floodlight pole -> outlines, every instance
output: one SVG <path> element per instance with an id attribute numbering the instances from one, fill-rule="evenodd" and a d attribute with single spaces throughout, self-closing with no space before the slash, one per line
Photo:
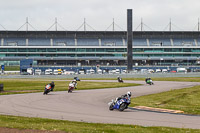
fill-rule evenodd
<path id="1" fill-rule="evenodd" d="M 200 27 L 199 19 L 198 17 L 198 32 Z"/>
<path id="2" fill-rule="evenodd" d="M 86 31 L 86 21 L 84 17 L 84 31 Z"/>
<path id="3" fill-rule="evenodd" d="M 55 18 L 55 29 L 57 32 L 57 18 Z"/>
<path id="4" fill-rule="evenodd" d="M 141 17 L 141 31 L 143 31 L 143 21 Z"/>
<path id="5" fill-rule="evenodd" d="M 28 23 L 29 25 L 28 21 L 28 17 L 26 17 L 26 31 L 28 31 Z"/>
<path id="6" fill-rule="evenodd" d="M 132 25 L 132 9 L 127 9 L 127 70 L 128 72 L 132 71 L 133 65 L 133 60 L 132 45 L 133 36 Z"/>
<path id="7" fill-rule="evenodd" d="M 115 30 L 115 26 L 114 28 L 115 24 L 114 19 L 113 17 L 113 31 Z"/>
<path id="8" fill-rule="evenodd" d="M 171 26 L 172 22 L 171 24 L 171 19 L 170 17 L 169 29 L 170 32 L 171 30 Z"/>

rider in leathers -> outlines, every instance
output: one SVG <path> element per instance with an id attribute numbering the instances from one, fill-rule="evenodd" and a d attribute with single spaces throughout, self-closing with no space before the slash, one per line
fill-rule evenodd
<path id="1" fill-rule="evenodd" d="M 115 103 L 119 100 L 123 98 L 127 98 L 125 97 L 130 98 L 131 96 L 131 92 L 129 90 L 128 92 L 120 97 L 116 98 Z"/>

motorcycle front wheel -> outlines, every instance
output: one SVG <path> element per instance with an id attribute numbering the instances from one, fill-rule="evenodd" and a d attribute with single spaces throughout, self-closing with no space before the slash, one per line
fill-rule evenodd
<path id="1" fill-rule="evenodd" d="M 112 103 L 109 107 L 109 110 L 112 111 L 113 109 L 113 105 Z"/>
<path id="2" fill-rule="evenodd" d="M 45 88 L 43 95 L 45 95 L 46 93 L 46 95 L 50 92 L 46 89 Z"/>

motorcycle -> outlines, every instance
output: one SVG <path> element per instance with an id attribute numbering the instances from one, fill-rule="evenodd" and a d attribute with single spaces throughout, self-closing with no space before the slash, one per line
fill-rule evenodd
<path id="1" fill-rule="evenodd" d="M 120 83 L 124 83 L 123 82 L 122 78 L 118 78 L 118 82 Z"/>
<path id="2" fill-rule="evenodd" d="M 118 111 L 123 111 L 123 110 L 128 108 L 128 106 L 131 102 L 130 98 L 126 97 L 127 98 L 122 98 L 118 100 L 117 100 L 115 103 L 113 99 L 112 101 L 108 103 L 109 107 L 110 112 L 111 111 L 115 109 L 120 110 Z"/>
<path id="3" fill-rule="evenodd" d="M 77 89 L 77 83 L 69 83 L 68 92 L 69 93 L 70 93 L 75 89 Z"/>
<path id="4" fill-rule="evenodd" d="M 147 79 L 146 84 L 153 85 L 154 84 L 152 80 L 150 80 L 152 79 L 148 80 Z"/>
<path id="5" fill-rule="evenodd" d="M 45 87 L 43 95 L 47 94 L 46 95 L 52 90 L 52 89 L 50 84 L 47 84 Z"/>
<path id="6" fill-rule="evenodd" d="M 77 77 L 74 77 L 74 80 L 79 81 L 81 80 Z"/>

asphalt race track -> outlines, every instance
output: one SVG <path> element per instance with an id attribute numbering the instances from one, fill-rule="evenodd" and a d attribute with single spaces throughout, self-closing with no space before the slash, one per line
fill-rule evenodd
<path id="1" fill-rule="evenodd" d="M 126 93 L 127 91 L 131 91 L 134 97 L 148 94 L 157 93 L 174 89 L 178 89 L 186 87 L 190 87 L 196 85 L 200 85 L 200 83 L 192 82 L 181 82 L 159 81 L 154 82 L 155 85 L 147 85 L 140 81 L 124 81 L 127 82 L 131 82 L 144 84 L 145 85 L 133 87 L 114 88 L 106 89 L 84 90 L 77 90 L 72 93 L 67 93 L 67 91 L 57 92 L 51 92 L 47 95 L 43 95 L 43 93 L 18 94 L 12 95 L 0 95 L 0 114 L 1 114 L 32 117 L 36 117 L 56 119 L 87 122 L 102 123 L 128 124 L 140 125 L 145 126 L 163 126 L 172 127 L 187 128 L 200 129 L 200 116 L 191 115 L 175 114 L 155 112 L 139 110 L 134 109 L 130 108 L 122 112 L 116 111 L 109 111 L 107 103 L 119 96 Z M 115 81 L 106 81 L 109 82 L 117 82 Z M 102 80 L 98 82 L 103 82 Z"/>

